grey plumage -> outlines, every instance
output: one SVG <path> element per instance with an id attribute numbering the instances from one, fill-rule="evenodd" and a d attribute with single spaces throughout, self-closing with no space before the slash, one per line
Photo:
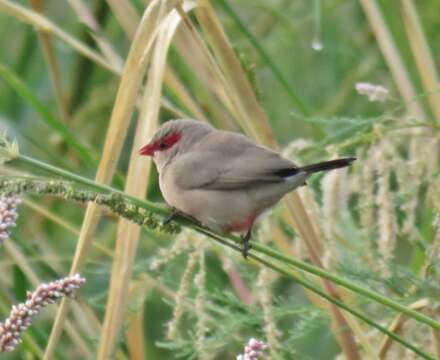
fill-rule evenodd
<path id="1" fill-rule="evenodd" d="M 248 138 L 241 134 L 215 129 L 211 126 L 191 119 L 181 119 L 167 122 L 158 131 L 146 147 L 156 163 L 160 177 L 160 187 L 163 195 L 168 204 L 193 217 L 209 228 L 222 232 L 240 230 L 249 232 L 256 217 L 275 204 L 287 193 L 304 184 L 305 180 L 313 173 L 348 166 L 355 158 L 340 159 L 299 167 L 270 149 L 257 145 Z M 151 146 L 170 134 L 179 134 L 179 140 L 168 149 L 151 150 Z"/>

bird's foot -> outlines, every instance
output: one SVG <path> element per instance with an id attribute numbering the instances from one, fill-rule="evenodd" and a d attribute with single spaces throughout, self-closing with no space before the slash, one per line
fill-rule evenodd
<path id="1" fill-rule="evenodd" d="M 181 211 L 174 207 L 171 207 L 171 212 L 164 220 L 162 224 L 162 225 L 166 225 L 177 218 L 180 217 L 198 226 L 202 226 L 201 222 L 196 219 L 193 217 Z"/>
<path id="2" fill-rule="evenodd" d="M 162 224 L 163 226 L 167 225 L 177 217 L 183 214 L 182 212 L 181 212 L 177 209 L 173 207 L 171 209 L 171 213 L 165 218 Z"/>
<path id="3" fill-rule="evenodd" d="M 243 245 L 242 254 L 245 259 L 247 259 L 249 251 L 251 247 L 250 243 L 251 235 L 251 229 L 248 230 L 248 231 L 242 238 Z"/>

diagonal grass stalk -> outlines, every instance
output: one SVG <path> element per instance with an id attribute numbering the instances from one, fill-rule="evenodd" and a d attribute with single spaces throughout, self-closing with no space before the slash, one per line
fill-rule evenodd
<path id="1" fill-rule="evenodd" d="M 96 174 L 96 182 L 109 184 L 115 174 L 117 165 L 128 130 L 130 119 L 133 113 L 142 83 L 151 54 L 151 50 L 157 35 L 160 23 L 162 19 L 158 16 L 159 12 L 158 2 L 156 1 L 146 8 L 127 56 L 108 127 L 107 133 L 101 159 Z M 87 208 L 70 272 L 73 274 L 79 271 L 84 265 L 88 256 L 93 234 L 96 230 L 99 221 L 100 209 L 95 203 L 90 203 Z M 66 318 L 69 305 L 68 301 L 63 300 L 58 311 L 46 351 L 43 359 L 51 359 L 59 339 Z"/>
<path id="2" fill-rule="evenodd" d="M 415 117 L 421 119 L 425 118 L 424 110 L 416 98 L 416 92 L 404 63 L 383 15 L 376 0 L 361 0 L 360 3 L 365 13 L 373 31 L 385 60 L 393 76 L 394 80 L 401 95 L 410 114 Z"/>
<path id="3" fill-rule="evenodd" d="M 45 124 L 61 136 L 64 141 L 70 146 L 75 149 L 80 157 L 86 164 L 91 165 L 96 164 L 96 158 L 90 147 L 80 142 L 78 139 L 66 125 L 49 111 L 18 76 L 13 71 L 3 64 L 0 64 L 0 77 L 4 79 L 16 92 L 19 95 L 29 103 L 41 117 Z"/>
<path id="4" fill-rule="evenodd" d="M 126 0 L 106 0 L 116 18 L 123 29 L 130 39 L 134 38 L 140 19 L 134 6 L 130 1 Z"/>
<path id="5" fill-rule="evenodd" d="M 228 38 L 218 17 L 210 5 L 206 2 L 205 6 L 195 10 L 196 17 L 213 50 L 221 68 L 226 75 L 233 91 L 228 94 L 236 106 L 238 123 L 250 137 L 254 138 L 257 142 L 272 148 L 279 148 L 273 134 L 266 113 L 261 106 Z M 294 193 L 286 197 L 288 207 L 291 214 L 290 224 L 297 229 L 306 244 L 312 260 L 315 265 L 323 267 L 319 257 L 320 251 L 319 239 L 313 227 L 313 222 L 306 212 L 298 194 Z M 360 354 L 352 332 L 337 332 L 336 337 L 348 359 L 360 359 Z M 344 316 L 334 305 L 330 309 L 334 325 L 339 328 L 350 327 Z M 336 294 L 338 290 L 324 279 L 324 286 L 329 293 Z"/>
<path id="6" fill-rule="evenodd" d="M 381 326 L 350 306 L 339 300 L 331 296 L 310 282 L 296 275 L 292 271 L 261 257 L 261 256 L 249 253 L 249 257 L 259 263 L 277 272 L 293 279 L 307 289 L 317 294 L 327 300 L 331 303 L 341 308 L 369 324 L 399 343 L 408 348 L 425 359 L 434 360 L 434 358 L 420 349 L 412 345 L 401 337 L 390 331 L 385 327 Z M 221 244 L 233 249 L 241 254 L 241 247 L 236 243 L 232 243 L 217 235 L 211 235 L 213 234 L 202 229 L 201 232 L 210 237 Z"/>
<path id="7" fill-rule="evenodd" d="M 145 140 L 153 135 L 157 128 L 159 120 L 163 75 L 166 65 L 166 56 L 174 33 L 180 22 L 179 14 L 170 10 L 174 7 L 173 1 L 161 1 L 158 18 L 166 17 L 161 26 L 152 53 L 152 59 L 143 98 L 134 141 L 132 147 L 126 185 L 125 192 L 137 197 L 144 197 L 150 178 L 151 160 L 139 156 L 138 150 Z M 118 232 L 115 251 L 119 256 L 115 257 L 113 261 L 110 289 L 101 339 L 98 350 L 97 359 L 107 359 L 115 350 L 117 336 L 120 330 L 128 299 L 129 285 L 132 274 L 141 227 L 125 219 L 120 219 L 118 226 Z"/>
<path id="8" fill-rule="evenodd" d="M 60 65 L 56 55 L 51 35 L 39 30 L 38 33 L 39 40 L 46 60 L 54 91 L 53 92 L 56 99 L 59 110 L 59 113 L 62 119 L 65 121 L 67 120 L 69 115 L 68 110 L 67 99 L 63 84 Z M 43 11 L 43 0 L 31 0 L 30 3 L 33 9 L 39 12 Z"/>
<path id="9" fill-rule="evenodd" d="M 403 314 L 399 314 L 392 322 L 389 326 L 388 330 L 394 333 L 398 333 L 402 328 L 407 319 Z M 378 354 L 382 360 L 383 359 L 386 358 L 386 355 L 391 346 L 393 342 L 391 337 L 385 337 L 381 342 Z M 408 306 L 413 309 L 418 310 L 422 309 L 428 306 L 430 300 L 423 298 Z"/>
<path id="10" fill-rule="evenodd" d="M 114 64 L 107 61 L 104 57 L 64 31 L 45 17 L 34 11 L 22 6 L 7 0 L 0 0 L 0 11 L 5 13 L 33 26 L 40 30 L 53 35 L 60 39 L 84 56 L 92 60 L 101 66 L 116 74 L 120 74 L 120 68 Z"/>
<path id="11" fill-rule="evenodd" d="M 425 36 L 423 30 L 417 11 L 416 7 L 413 0 L 401 0 L 401 9 L 405 27 L 411 48 L 423 86 L 433 113 L 436 119 L 437 123 L 440 123 L 440 78 L 434 62 L 432 54 Z"/>
<path id="12" fill-rule="evenodd" d="M 289 83 L 284 75 L 260 43 L 247 27 L 241 18 L 237 14 L 230 5 L 227 0 L 219 0 L 218 3 L 223 9 L 234 21 L 239 29 L 245 36 L 254 47 L 263 61 L 264 61 L 271 70 L 275 77 L 284 88 L 292 100 L 296 105 L 300 111 L 304 115 L 308 115 L 311 113 L 310 109 L 306 106 L 305 102 L 301 99 L 297 93 Z"/>
<path id="13" fill-rule="evenodd" d="M 432 357 L 416 347 L 412 345 L 391 331 L 370 319 L 354 308 L 335 297 L 327 294 L 322 290 L 303 277 L 295 274 L 290 266 L 283 261 L 279 261 L 280 256 L 275 256 L 270 260 L 261 257 L 261 255 L 256 255 L 254 250 L 259 247 L 258 244 L 253 244 L 254 251 L 251 249 L 250 258 L 254 259 L 259 263 L 270 268 L 275 271 L 288 277 L 299 283 L 306 289 L 325 299 L 334 305 L 348 312 L 352 315 L 360 319 L 369 325 L 374 327 L 383 333 L 419 355 L 423 358 L 432 360 Z M 236 251 L 241 253 L 240 239 L 233 237 L 222 237 L 205 228 L 199 226 L 183 218 L 177 219 L 180 223 L 193 229 L 211 238 L 215 241 Z M 309 272 L 304 264 L 295 268 Z M 342 283 L 338 277 L 334 276 L 335 282 Z M 317 273 L 312 269 L 311 273 L 317 275 Z M 19 178 L 22 180 L 26 180 L 26 178 Z M 263 248 L 261 254 L 265 253 Z M 52 194 L 49 190 L 48 195 Z M 42 196 L 42 193 L 37 194 Z M 127 217 L 128 221 L 131 218 Z M 378 300 L 379 304 L 382 301 Z"/>
<path id="14" fill-rule="evenodd" d="M 347 305 L 343 302 L 332 297 L 325 292 L 321 290 L 311 283 L 296 276 L 289 271 L 267 261 L 256 255 L 251 255 L 255 260 L 273 270 L 295 279 L 295 281 L 302 285 L 305 288 L 310 290 L 334 304 L 355 316 L 371 326 L 377 329 L 399 343 L 408 348 L 423 358 L 429 360 L 433 360 L 435 359 L 422 350 L 409 343 L 401 337 L 390 331 L 386 328 L 373 321 L 369 318 L 360 312 Z"/>
<path id="15" fill-rule="evenodd" d="M 344 287 L 358 294 L 408 316 L 435 329 L 440 330 L 440 322 L 437 321 L 419 312 L 413 310 L 389 298 L 374 291 L 359 285 L 354 282 L 307 263 L 285 255 L 266 246 L 256 243 L 252 243 L 251 253 L 257 252 L 268 256 L 283 263 L 325 279 L 329 280 L 336 284 Z M 146 200 L 142 200 L 106 185 L 99 184 L 94 181 L 58 168 L 32 158 L 20 154 L 14 161 L 14 162 L 33 166 L 77 183 L 91 188 L 99 192 L 112 193 L 119 194 L 132 203 L 146 210 L 154 213 L 164 218 L 169 215 L 170 210 L 163 206 Z M 224 240 L 224 238 L 202 227 L 193 224 L 189 221 L 185 219 L 179 219 L 179 223 L 185 226 L 188 226 L 209 236 Z M 236 244 L 241 244 L 241 239 L 235 236 L 228 236 L 227 239 L 231 240 Z"/>

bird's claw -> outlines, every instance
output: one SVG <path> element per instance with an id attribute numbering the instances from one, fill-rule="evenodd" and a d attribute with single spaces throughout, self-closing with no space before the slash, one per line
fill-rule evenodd
<path id="1" fill-rule="evenodd" d="M 172 221 L 178 216 L 181 214 L 180 211 L 175 208 L 171 208 L 171 213 L 166 217 L 162 223 L 163 226 L 167 225 Z"/>
<path id="2" fill-rule="evenodd" d="M 251 248 L 250 241 L 251 235 L 251 231 L 248 231 L 242 238 L 243 246 L 242 250 L 242 254 L 245 259 L 247 259 L 249 251 Z"/>
<path id="3" fill-rule="evenodd" d="M 171 209 L 171 213 L 163 220 L 162 225 L 166 225 L 177 218 L 178 217 L 180 217 L 198 226 L 203 226 L 202 223 L 193 217 L 181 211 L 176 208 L 172 207 Z"/>

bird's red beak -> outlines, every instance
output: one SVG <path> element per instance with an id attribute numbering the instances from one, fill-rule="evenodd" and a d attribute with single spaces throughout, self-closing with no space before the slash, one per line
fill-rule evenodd
<path id="1" fill-rule="evenodd" d="M 139 154 L 142 155 L 149 156 L 153 156 L 154 154 L 154 150 L 155 150 L 152 144 L 147 144 L 139 149 Z"/>

